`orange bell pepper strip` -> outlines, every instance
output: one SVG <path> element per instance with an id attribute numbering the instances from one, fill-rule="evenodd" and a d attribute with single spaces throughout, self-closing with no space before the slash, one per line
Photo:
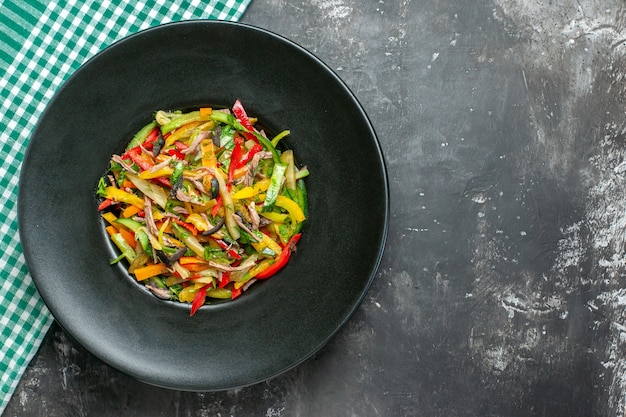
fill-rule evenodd
<path id="1" fill-rule="evenodd" d="M 141 281 L 167 272 L 168 268 L 165 264 L 161 263 L 156 264 L 152 264 L 141 267 L 136 268 L 133 273 L 135 274 L 137 281 Z"/>

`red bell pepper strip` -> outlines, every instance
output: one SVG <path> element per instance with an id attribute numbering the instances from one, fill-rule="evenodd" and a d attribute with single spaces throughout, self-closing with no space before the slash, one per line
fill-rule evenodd
<path id="1" fill-rule="evenodd" d="M 154 128 L 148 135 L 143 143 L 143 148 L 151 150 L 154 144 L 154 143 L 158 138 L 159 132 L 160 134 L 160 129 L 158 128 Z"/>
<path id="2" fill-rule="evenodd" d="M 147 155 L 143 154 L 140 148 L 133 148 L 125 154 L 144 171 L 151 169 L 155 165 L 153 160 L 149 157 Z"/>
<path id="3" fill-rule="evenodd" d="M 155 162 L 151 158 L 143 153 L 141 149 L 136 147 L 128 151 L 125 155 L 129 158 L 140 167 L 142 171 L 148 170 L 155 166 Z M 171 183 L 169 179 L 164 177 L 159 177 L 155 179 L 155 181 L 167 187 L 171 187 Z M 184 160 L 184 154 L 182 158 Z"/>
<path id="4" fill-rule="evenodd" d="M 105 209 L 113 204 L 113 200 L 109 199 L 105 199 L 100 203 L 98 207 L 98 211 L 104 210 Z"/>
<path id="5" fill-rule="evenodd" d="M 176 149 L 170 149 L 167 151 L 168 155 L 173 156 L 178 159 L 180 160 L 184 160 L 185 159 L 185 155 L 181 152 Z"/>
<path id="6" fill-rule="evenodd" d="M 228 255 L 235 259 L 239 260 L 243 257 L 237 253 L 237 251 L 229 247 L 227 243 L 220 239 L 215 239 L 216 243 L 224 250 L 226 250 Z"/>
<path id="7" fill-rule="evenodd" d="M 242 157 L 240 162 L 240 166 L 243 166 L 250 162 L 256 153 L 260 152 L 263 148 L 260 144 L 256 143 L 258 144 L 254 144 L 252 148 Z"/>
<path id="8" fill-rule="evenodd" d="M 260 279 L 264 279 L 269 278 L 285 266 L 289 260 L 292 252 L 295 248 L 297 243 L 301 236 L 301 232 L 291 237 L 283 249 L 281 253 L 277 258 L 275 263 L 274 263 L 264 270 L 255 276 L 255 278 Z"/>
<path id="9" fill-rule="evenodd" d="M 122 155 L 122 159 L 126 159 L 130 157 L 129 153 L 141 153 L 142 147 L 148 150 L 152 149 L 156 140 L 157 140 L 159 132 L 159 128 L 154 128 L 148 135 L 142 143 L 131 148 L 125 151 L 126 152 Z"/>
<path id="10" fill-rule="evenodd" d="M 231 154 L 228 175 L 228 182 L 231 183 L 234 178 L 234 174 L 235 170 L 241 166 L 241 160 L 243 156 L 243 152 L 242 147 L 244 142 L 242 137 L 237 134 L 234 138 L 234 142 L 235 144 Z"/>
<path id="11" fill-rule="evenodd" d="M 251 132 L 242 131 L 246 139 L 254 141 L 255 143 L 259 143 L 259 141 L 255 135 L 251 133 L 255 130 L 247 115 L 240 101 L 241 100 L 236 100 L 232 108 L 234 114 L 237 118 L 240 124 L 248 130 Z"/>
<path id="12" fill-rule="evenodd" d="M 220 194 L 216 199 L 216 204 L 212 207 L 211 212 L 212 217 L 216 217 L 217 214 L 223 204 L 223 200 Z"/>
<path id="13" fill-rule="evenodd" d="M 174 219 L 174 222 L 183 227 L 193 234 L 195 236 L 199 235 L 198 234 L 198 231 L 196 227 L 192 224 L 188 223 L 178 219 Z"/>
<path id="14" fill-rule="evenodd" d="M 222 275 L 222 280 L 219 282 L 218 287 L 219 288 L 224 288 L 230 281 L 231 283 L 230 277 L 230 273 L 228 272 L 223 272 Z"/>
<path id="15" fill-rule="evenodd" d="M 242 294 L 243 290 L 242 288 L 237 288 L 233 287 L 231 291 L 231 299 L 233 300 L 238 297 Z"/>
<path id="16" fill-rule="evenodd" d="M 204 304 L 206 298 L 206 294 L 208 285 L 206 285 L 198 289 L 198 290 L 196 294 L 192 303 L 190 314 L 190 316 L 193 316 L 200 306 Z"/>
<path id="17" fill-rule="evenodd" d="M 174 144 L 177 150 L 182 151 L 188 148 L 188 145 L 180 141 L 175 141 L 175 143 Z"/>

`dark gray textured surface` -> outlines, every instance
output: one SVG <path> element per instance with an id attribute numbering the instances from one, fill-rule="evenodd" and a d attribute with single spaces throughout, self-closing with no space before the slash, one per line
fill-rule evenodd
<path id="1" fill-rule="evenodd" d="M 378 277 L 363 305 L 344 329 L 312 359 L 272 381 L 234 391 L 207 394 L 174 392 L 141 384 L 104 365 L 53 327 L 26 373 L 3 416 L 478 416 L 622 416 L 626 410 L 626 256 L 626 193 L 624 69 L 626 61 L 625 8 L 619 0 L 542 2 L 517 0 L 398 1 L 314 0 L 306 1 L 254 0 L 242 21 L 283 34 L 313 52 L 338 73 L 360 99 L 377 130 L 388 163 L 392 211 L 388 244 Z"/>

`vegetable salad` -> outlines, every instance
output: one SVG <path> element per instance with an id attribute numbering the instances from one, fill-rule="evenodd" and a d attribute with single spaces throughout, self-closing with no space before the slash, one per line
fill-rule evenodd
<path id="1" fill-rule="evenodd" d="M 285 266 L 295 249 L 307 216 L 307 196 L 304 179 L 309 173 L 306 167 L 297 167 L 292 150 L 279 150 L 276 145 L 290 132 L 286 130 L 271 138 L 255 127 L 256 120 L 248 115 L 238 99 L 230 109 L 201 108 L 190 112 L 157 111 L 153 120 L 135 134 L 122 155 L 111 156 L 109 171 L 99 182 L 97 191 L 102 200 L 98 208 L 107 225 L 106 230 L 120 253 L 111 263 L 125 262 L 131 274 L 157 297 L 191 304 L 191 316 L 209 299 L 235 299 L 253 283 L 270 277 Z"/>

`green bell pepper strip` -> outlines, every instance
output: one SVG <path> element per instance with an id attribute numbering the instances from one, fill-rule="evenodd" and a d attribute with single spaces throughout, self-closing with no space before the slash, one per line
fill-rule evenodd
<path id="1" fill-rule="evenodd" d="M 284 130 L 278 134 L 273 138 L 272 137 L 271 144 L 275 147 L 276 147 L 279 141 L 290 134 L 290 130 Z"/>
<path id="2" fill-rule="evenodd" d="M 270 185 L 266 191 L 266 195 L 265 200 L 262 211 L 266 212 L 272 210 L 275 204 L 280 191 L 283 179 L 288 165 L 281 162 L 275 163 L 271 178 L 270 179 Z"/>
<path id="3" fill-rule="evenodd" d="M 304 167 L 296 171 L 295 177 L 297 181 L 298 180 L 306 177 L 309 175 L 309 171 L 308 168 Z"/>
<path id="4" fill-rule="evenodd" d="M 183 176 L 184 164 L 182 160 L 178 160 L 176 163 L 173 171 L 170 178 L 171 187 L 170 192 L 170 197 L 175 198 L 178 190 L 182 187 L 183 181 Z"/>
<path id="5" fill-rule="evenodd" d="M 308 218 L 308 197 L 305 183 L 303 179 L 298 179 L 296 182 L 296 190 L 291 193 L 293 199 L 300 207 L 304 215 L 304 216 Z M 300 233 L 305 222 L 296 222 L 293 227 L 294 227 L 293 233 Z"/>
<path id="6" fill-rule="evenodd" d="M 157 121 L 152 121 L 146 125 L 136 133 L 127 146 L 125 150 L 127 151 L 143 143 L 147 137 L 157 125 Z"/>
<path id="7" fill-rule="evenodd" d="M 128 218 L 119 218 L 115 220 L 115 223 L 121 224 L 121 225 L 126 227 L 136 233 L 138 229 L 144 226 L 142 224 L 132 219 Z"/>
<path id="8" fill-rule="evenodd" d="M 211 113 L 210 118 L 214 121 L 223 123 L 231 126 L 237 130 L 251 134 L 255 137 L 258 141 L 267 151 L 271 152 L 274 162 L 280 162 L 280 155 L 271 141 L 253 130 L 249 130 L 244 126 L 232 115 L 224 112 L 215 111 Z"/>
<path id="9" fill-rule="evenodd" d="M 144 229 L 144 225 L 132 219 L 128 218 L 118 218 L 114 222 L 124 226 L 133 231 L 135 235 L 135 239 L 139 242 L 144 252 L 149 253 L 151 252 L 151 247 L 148 235 L 147 234 Z"/>
<path id="10" fill-rule="evenodd" d="M 213 288 L 215 289 L 208 290 L 206 295 L 209 297 L 214 298 L 223 299 L 227 299 L 232 297 L 232 294 L 231 290 L 224 288 Z"/>
<path id="11" fill-rule="evenodd" d="M 165 134 L 186 124 L 191 122 L 200 121 L 207 121 L 211 118 L 208 116 L 200 115 L 200 111 L 194 111 L 187 113 L 183 114 L 180 116 L 175 118 L 169 122 L 161 126 L 161 133 Z"/>
<path id="12" fill-rule="evenodd" d="M 137 256 L 134 250 L 126 241 L 120 233 L 116 233 L 111 236 L 112 240 L 121 252 L 121 253 L 128 261 L 132 263 Z M 110 263 L 113 264 L 120 260 L 120 256 L 118 258 Z"/>
<path id="13" fill-rule="evenodd" d="M 189 232 L 185 229 L 174 222 L 171 223 L 171 224 L 180 240 L 200 258 L 204 259 L 204 255 L 205 249 L 199 241 Z"/>

